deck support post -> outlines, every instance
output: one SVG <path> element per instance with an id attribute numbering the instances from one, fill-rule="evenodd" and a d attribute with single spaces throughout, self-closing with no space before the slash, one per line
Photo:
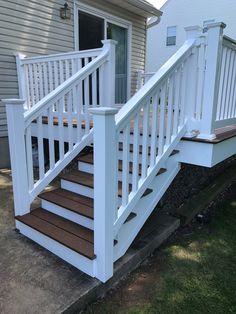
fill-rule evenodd
<path id="1" fill-rule="evenodd" d="M 30 201 L 28 187 L 27 162 L 26 155 L 25 140 L 25 136 L 24 132 L 25 128 L 24 123 L 24 100 L 11 99 L 2 101 L 6 104 L 7 119 L 8 125 L 8 135 L 10 152 L 12 177 L 14 197 L 14 203 L 15 215 L 23 215 L 30 212 Z"/>
<path id="2" fill-rule="evenodd" d="M 199 128 L 198 123 L 198 122 L 195 117 L 195 110 L 196 94 L 197 74 L 198 60 L 197 51 L 197 47 L 193 48 L 192 54 L 189 59 L 188 71 L 187 76 L 188 77 L 186 91 L 186 101 L 185 116 L 185 120 L 187 123 L 187 133 L 184 135 L 187 137 L 191 137 L 195 136 L 195 130 Z M 202 33 L 202 28 L 199 26 L 191 26 L 185 28 L 186 34 L 186 38 L 187 40 L 196 39 L 200 37 Z"/>
<path id="3" fill-rule="evenodd" d="M 116 198 L 116 181 L 117 166 L 116 162 L 117 158 L 116 154 L 117 154 L 115 146 L 116 140 L 115 115 L 118 111 L 117 109 L 113 108 L 102 107 L 89 110 L 93 114 L 94 128 L 94 247 L 97 265 L 95 272 L 97 278 L 103 282 L 105 282 L 113 276 L 114 244 L 113 230 L 117 196 Z"/>
<path id="4" fill-rule="evenodd" d="M 223 29 L 227 26 L 221 22 L 219 23 L 211 23 L 206 26 L 207 32 L 207 40 L 206 61 L 205 70 L 204 91 L 202 108 L 202 119 L 201 124 L 200 133 L 198 137 L 211 140 L 216 137 L 214 131 L 215 127 L 214 126 L 216 115 L 218 97 L 218 93 L 220 77 L 220 69 L 222 53 Z"/>
<path id="5" fill-rule="evenodd" d="M 102 41 L 103 45 L 103 50 L 108 50 L 109 52 L 108 60 L 107 61 L 104 65 L 102 73 L 102 77 L 100 78 L 101 86 L 101 98 L 100 96 L 101 102 L 101 106 L 106 107 L 115 107 L 115 66 L 116 62 L 115 58 L 116 54 L 116 48 L 117 42 L 113 40 L 104 40 Z"/>

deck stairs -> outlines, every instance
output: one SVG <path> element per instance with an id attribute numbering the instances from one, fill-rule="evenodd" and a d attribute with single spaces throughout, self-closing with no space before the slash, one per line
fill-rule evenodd
<path id="1" fill-rule="evenodd" d="M 94 183 L 93 172 L 93 148 L 87 148 L 78 155 L 78 169 L 60 175 L 60 187 L 44 192 L 39 195 L 41 202 L 41 206 L 22 216 L 16 216 L 16 224 L 21 233 L 43 246 L 71 264 L 92 276 L 94 272 L 96 256 L 94 252 L 94 210 L 93 187 Z M 116 238 L 121 241 L 114 239 L 114 251 L 117 260 L 126 251 L 139 231 L 144 220 L 143 216 L 148 217 L 157 203 L 180 169 L 180 164 L 175 160 L 175 156 L 179 151 L 173 150 L 165 164 L 165 168 L 161 168 L 157 173 L 153 181 L 143 194 L 139 205 L 129 214 L 122 227 L 119 234 Z M 120 244 L 125 242 L 121 239 L 129 235 L 130 239 L 123 248 Z M 118 195 L 120 199 L 122 195 L 121 181 L 119 183 Z M 132 162 L 130 162 L 130 181 L 132 181 Z M 153 203 L 152 208 L 146 208 L 147 198 L 149 203 Z M 122 162 L 120 159 L 119 164 L 120 174 L 122 171 Z M 165 185 L 165 189 L 159 189 Z"/>
<path id="2" fill-rule="evenodd" d="M 142 227 L 180 170 L 182 162 L 209 167 L 236 153 L 233 136 L 217 142 L 217 129 L 236 124 L 236 42 L 223 35 L 224 23 L 209 24 L 204 34 L 197 27 L 187 28 L 187 40 L 179 50 L 132 98 L 119 110 L 115 104 L 115 41 L 103 41 L 103 48 L 80 52 L 29 58 L 18 56 L 17 62 L 21 100 L 6 100 L 13 182 L 16 227 L 24 235 L 87 274 L 104 282 L 113 276 L 114 263 L 125 254 Z M 33 144 L 37 147 L 38 164 L 35 168 Z M 52 189 L 46 188 L 57 178 L 59 184 Z M 35 199 L 40 199 L 40 207 L 33 207 Z"/>

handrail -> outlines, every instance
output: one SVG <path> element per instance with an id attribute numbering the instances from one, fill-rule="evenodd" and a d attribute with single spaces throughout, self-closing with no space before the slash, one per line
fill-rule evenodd
<path id="1" fill-rule="evenodd" d="M 79 57 L 81 58 L 89 56 L 90 57 L 98 55 L 102 50 L 102 48 L 97 48 L 99 49 L 91 49 L 80 51 L 75 51 L 66 53 L 62 53 L 47 55 L 38 56 L 30 57 L 26 57 L 20 61 L 22 62 L 21 63 L 25 65 L 26 64 L 32 64 L 36 62 L 43 62 L 63 60 L 68 58 Z"/>
<path id="2" fill-rule="evenodd" d="M 56 101 L 61 95 L 63 93 L 72 86 L 75 82 L 79 80 L 83 80 L 93 72 L 94 68 L 95 67 L 99 67 L 104 61 L 107 57 L 110 51 L 106 50 L 105 50 L 95 59 L 88 64 L 78 72 L 71 77 L 46 96 L 35 105 L 35 106 L 28 110 L 24 113 L 25 125 L 28 126 L 37 116 L 39 114 L 46 110 L 50 104 L 53 100 Z"/>
<path id="3" fill-rule="evenodd" d="M 236 49 L 236 40 L 232 39 L 232 38 L 225 35 L 223 37 L 223 45 L 225 44 L 229 44 L 231 48 Z"/>
<path id="4" fill-rule="evenodd" d="M 159 69 L 157 73 L 153 75 L 147 83 L 127 102 L 121 109 L 116 116 L 116 121 L 117 129 L 121 127 L 124 122 L 127 121 L 135 110 L 145 99 L 156 87 L 159 84 L 166 79 L 167 76 L 177 68 L 179 63 L 189 54 L 191 54 L 191 50 L 194 46 L 196 41 L 195 39 L 188 39 L 184 44 L 163 66 Z"/>

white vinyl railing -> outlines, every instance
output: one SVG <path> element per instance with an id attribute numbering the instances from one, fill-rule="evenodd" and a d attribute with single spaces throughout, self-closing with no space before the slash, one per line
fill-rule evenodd
<path id="1" fill-rule="evenodd" d="M 222 44 L 222 55 L 220 67 L 220 78 L 218 99 L 217 106 L 215 127 L 221 127 L 230 124 L 236 123 L 236 62 L 236 41 L 228 37 L 224 36 Z"/>
<path id="2" fill-rule="evenodd" d="M 94 116 L 94 234 L 95 253 L 98 260 L 98 270 L 101 280 L 105 281 L 112 275 L 114 258 L 113 245 L 114 238 L 118 236 L 120 229 L 137 204 L 152 181 L 186 132 L 187 128 L 186 112 L 187 100 L 189 99 L 188 76 L 191 69 L 193 60 L 192 56 L 195 49 L 195 39 L 189 39 L 183 46 L 120 110 L 116 117 L 117 110 L 110 108 L 91 109 Z M 130 171 L 132 171 L 132 181 L 130 181 Z M 118 242 L 118 246 L 125 245 Z M 132 146 L 132 154 L 130 152 Z"/>
<path id="3" fill-rule="evenodd" d="M 13 178 L 15 209 L 16 214 L 23 214 L 29 212 L 31 203 L 35 198 L 78 154 L 84 147 L 92 142 L 91 115 L 88 110 L 94 107 L 114 105 L 115 101 L 115 41 L 108 40 L 103 42 L 104 44 L 103 48 L 98 56 L 48 94 L 27 111 L 23 108 L 24 100 L 6 100 L 10 149 L 11 153 L 11 162 Z M 32 144 L 36 142 L 38 149 L 38 173 L 35 173 L 33 165 L 33 157 Z M 45 150 L 48 150 L 48 157 L 46 157 Z"/>
<path id="4" fill-rule="evenodd" d="M 156 72 L 146 72 L 141 70 L 137 72 L 137 90 L 139 90 L 155 73 Z"/>
<path id="5" fill-rule="evenodd" d="M 18 53 L 16 58 L 17 62 L 18 78 L 20 94 L 20 98 L 26 100 L 25 108 L 28 109 L 35 105 L 42 99 L 73 75 L 99 55 L 102 51 L 102 49 L 96 49 L 92 50 L 88 50 L 57 54 L 40 56 L 30 58 Z"/>

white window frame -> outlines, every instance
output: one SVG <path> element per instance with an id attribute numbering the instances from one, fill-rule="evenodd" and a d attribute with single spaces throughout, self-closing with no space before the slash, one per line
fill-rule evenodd
<path id="1" fill-rule="evenodd" d="M 175 25 L 171 25 L 173 26 L 167 26 L 166 33 L 166 47 L 173 47 L 177 45 L 177 26 Z M 175 28 L 176 33 L 175 31 L 175 44 L 171 45 L 169 45 L 168 46 L 167 41 L 169 37 L 174 37 L 174 36 L 168 36 L 168 30 L 171 28 Z"/>
<path id="2" fill-rule="evenodd" d="M 128 32 L 127 37 L 127 42 L 128 40 L 127 47 L 127 101 L 131 96 L 131 64 L 132 42 L 132 22 L 129 21 L 118 17 L 104 11 L 80 2 L 81 1 L 75 1 L 74 4 L 74 40 L 75 50 L 79 50 L 79 34 L 78 30 L 79 26 L 79 20 L 78 15 L 79 11 L 81 11 L 101 18 L 104 19 L 104 38 L 107 38 L 107 23 L 111 23 L 121 27 L 126 28 Z"/>

